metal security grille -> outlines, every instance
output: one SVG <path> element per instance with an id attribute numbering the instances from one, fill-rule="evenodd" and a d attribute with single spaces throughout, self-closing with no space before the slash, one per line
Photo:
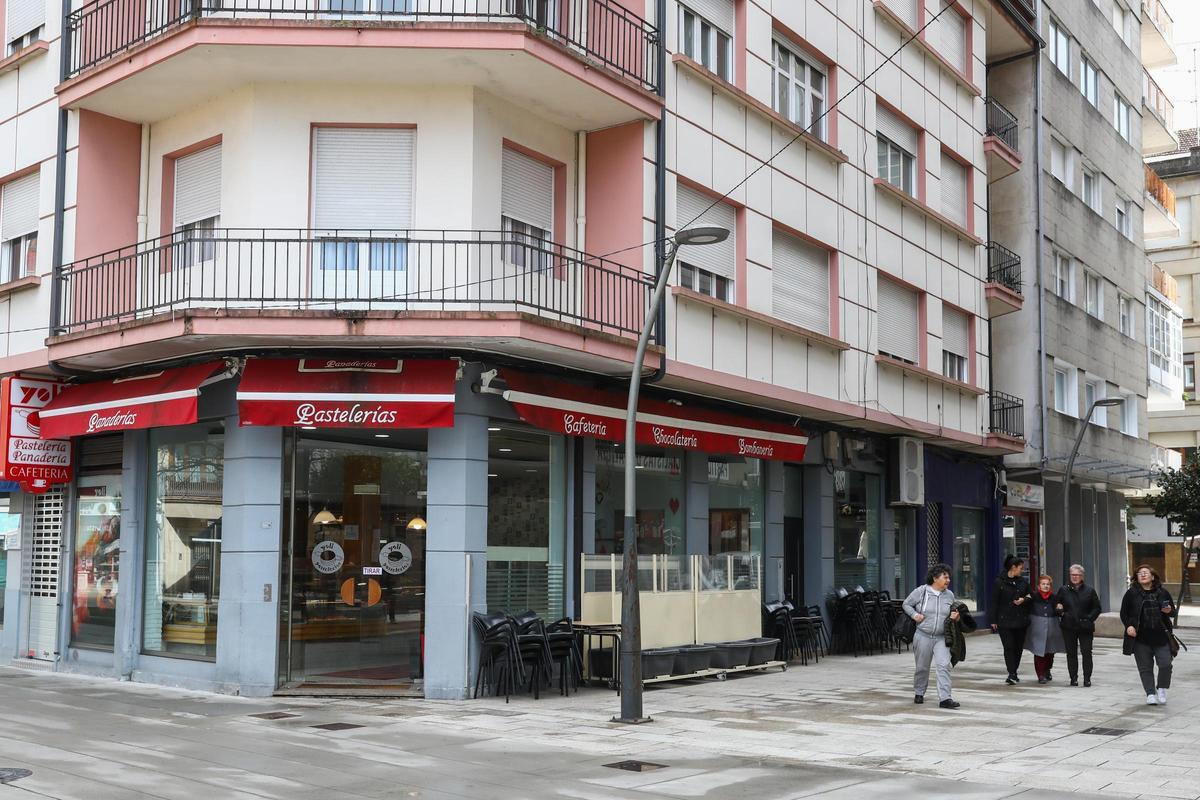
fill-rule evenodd
<path id="1" fill-rule="evenodd" d="M 64 514 L 64 492 L 60 487 L 37 497 L 35 501 L 35 510 L 31 551 L 30 594 L 35 597 L 57 598 L 58 593 L 60 544 Z"/>
<path id="2" fill-rule="evenodd" d="M 940 516 L 940 504 L 934 502 L 926 503 L 927 535 L 927 567 L 931 567 L 936 564 L 941 562 L 941 539 Z"/>

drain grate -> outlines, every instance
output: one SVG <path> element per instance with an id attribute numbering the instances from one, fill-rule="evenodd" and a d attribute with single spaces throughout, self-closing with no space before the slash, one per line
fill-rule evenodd
<path id="1" fill-rule="evenodd" d="M 267 712 L 248 715 L 254 718 L 269 720 L 278 720 L 282 719 L 295 718 L 301 716 L 298 714 L 276 711 L 278 712 Z"/>
<path id="2" fill-rule="evenodd" d="M 667 765 L 660 764 L 635 760 L 628 760 L 604 765 L 604 767 L 634 772 L 648 772 L 660 769 L 666 768 Z"/>
<path id="3" fill-rule="evenodd" d="M 339 722 L 331 723 L 313 725 L 309 727 L 332 731 L 340 731 L 366 727 L 362 725 Z"/>
<path id="4" fill-rule="evenodd" d="M 9 783 L 32 775 L 32 771 L 27 769 L 15 768 L 0 768 L 0 785 Z"/>
<path id="5" fill-rule="evenodd" d="M 1082 734 L 1106 736 L 1114 737 L 1123 735 L 1132 732 L 1128 730 L 1102 727 L 1092 727 L 1079 732 Z"/>

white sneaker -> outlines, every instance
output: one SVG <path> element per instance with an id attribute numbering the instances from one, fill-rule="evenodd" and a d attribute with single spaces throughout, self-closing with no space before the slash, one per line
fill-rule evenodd
<path id="1" fill-rule="evenodd" d="M 1146 698 L 1146 705 L 1158 705 L 1158 699 L 1156 694 L 1148 694 Z"/>
<path id="2" fill-rule="evenodd" d="M 1164 688 L 1159 688 L 1157 691 L 1157 703 L 1160 705 L 1165 705 L 1167 702 L 1167 690 Z"/>

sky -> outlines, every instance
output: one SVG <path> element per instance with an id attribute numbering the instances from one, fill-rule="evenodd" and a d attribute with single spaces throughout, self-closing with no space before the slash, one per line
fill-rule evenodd
<path id="1" fill-rule="evenodd" d="M 1200 119 L 1198 115 L 1197 100 L 1200 95 L 1200 3 L 1195 0 L 1168 0 L 1167 7 L 1173 17 L 1175 48 L 1179 57 L 1179 63 L 1172 67 L 1153 71 L 1153 77 L 1175 106 L 1175 129 L 1182 129 L 1200 127 Z"/>

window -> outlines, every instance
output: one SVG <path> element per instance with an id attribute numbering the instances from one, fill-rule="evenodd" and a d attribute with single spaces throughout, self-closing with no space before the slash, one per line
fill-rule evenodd
<path id="1" fill-rule="evenodd" d="M 968 224 L 969 205 L 968 190 L 968 168 L 943 150 L 941 158 L 941 176 L 942 212 L 946 217 L 964 227 Z"/>
<path id="2" fill-rule="evenodd" d="M 1069 302 L 1074 302 L 1074 265 L 1071 258 L 1056 252 L 1054 256 L 1053 267 L 1053 286 L 1056 295 Z"/>
<path id="3" fill-rule="evenodd" d="M 1118 95 L 1114 94 L 1114 112 L 1113 123 L 1114 127 L 1122 138 L 1128 142 L 1131 141 L 1130 125 L 1131 113 L 1131 107 Z"/>
<path id="4" fill-rule="evenodd" d="M 919 297 L 917 292 L 880 276 L 878 280 L 877 347 L 879 353 L 913 364 L 918 364 L 921 338 L 919 326 Z"/>
<path id="5" fill-rule="evenodd" d="M 835 546 L 834 585 L 840 587 L 877 587 L 880 581 L 880 553 L 882 522 L 881 516 L 882 488 L 880 476 L 854 471 L 836 470 L 833 475 L 834 491 L 834 507 L 840 511 L 835 516 Z"/>
<path id="6" fill-rule="evenodd" d="M 7 543 L 8 537 L 18 535 L 21 529 L 20 503 L 12 503 L 10 495 L 0 496 L 0 630 L 4 628 L 5 618 L 5 595 L 7 588 L 7 572 L 8 566 Z"/>
<path id="7" fill-rule="evenodd" d="M 1085 276 L 1085 309 L 1088 314 L 1101 319 L 1103 315 L 1103 292 L 1102 283 L 1099 277 L 1089 272 Z"/>
<path id="8" fill-rule="evenodd" d="M 1087 100 L 1095 107 L 1099 108 L 1099 94 L 1098 69 L 1088 56 L 1083 55 L 1081 59 L 1080 90 Z"/>
<path id="9" fill-rule="evenodd" d="M 501 222 L 505 241 L 504 260 L 512 266 L 523 269 L 544 270 L 551 266 L 555 197 L 554 193 L 555 177 L 554 167 L 506 146 L 502 154 L 501 205 Z"/>
<path id="10" fill-rule="evenodd" d="M 722 17 L 718 19 L 707 19 L 686 6 L 680 6 L 681 15 L 680 26 L 680 52 L 726 81 L 732 81 L 732 39 L 729 33 L 733 28 L 733 7 L 729 0 L 704 0 L 703 7 L 713 17 Z"/>
<path id="11" fill-rule="evenodd" d="M 737 234 L 736 215 L 732 206 L 723 202 L 716 202 L 693 188 L 679 183 L 677 189 L 677 210 L 676 229 L 705 225 L 720 227 L 730 231 L 730 235 L 724 242 L 698 247 L 686 248 L 680 263 L 680 285 L 727 302 L 733 302 L 735 298 L 734 279 L 736 272 Z"/>
<path id="12" fill-rule="evenodd" d="M 1114 224 L 1118 231 L 1127 238 L 1131 238 L 1131 228 L 1129 202 L 1130 201 L 1118 198 L 1115 203 L 1115 209 Z"/>
<path id="13" fill-rule="evenodd" d="M 775 317 L 821 334 L 828 334 L 830 330 L 830 275 L 828 251 L 792 236 L 776 231 L 773 236 L 772 308 Z"/>
<path id="14" fill-rule="evenodd" d="M 969 21 L 952 7 L 938 17 L 936 30 L 932 32 L 937 40 L 937 45 L 945 59 L 962 73 L 966 75 L 969 71 L 969 55 L 967 51 L 968 31 Z"/>
<path id="15" fill-rule="evenodd" d="M 1079 416 L 1078 389 L 1078 370 L 1070 365 L 1060 363 L 1055 366 L 1054 377 L 1054 409 L 1059 412 L 1073 416 Z"/>
<path id="16" fill-rule="evenodd" d="M 1084 389 L 1084 413 L 1091 409 L 1093 403 L 1105 398 L 1105 384 L 1103 380 L 1089 377 L 1085 380 Z M 1090 422 L 1102 427 L 1107 426 L 1107 409 L 1100 405 L 1091 413 Z"/>
<path id="17" fill-rule="evenodd" d="M 1070 50 L 1069 46 L 1070 38 L 1068 33 L 1054 20 L 1050 20 L 1049 27 L 1048 47 L 1051 60 L 1064 75 L 1070 75 L 1069 56 Z"/>
<path id="18" fill-rule="evenodd" d="M 1051 175 L 1074 192 L 1074 168 L 1077 151 L 1073 148 L 1061 142 L 1055 138 L 1051 137 Z"/>
<path id="19" fill-rule="evenodd" d="M 809 60 L 798 55 L 798 48 L 775 39 L 773 43 L 774 109 L 781 115 L 805 129 L 822 140 L 826 140 L 824 115 L 825 108 L 826 76 L 823 70 L 817 67 Z"/>
<path id="20" fill-rule="evenodd" d="M 313 224 L 323 241 L 320 251 L 320 269 L 326 271 L 323 296 L 335 296 L 349 287 L 370 286 L 372 292 L 406 291 L 405 286 L 395 286 L 394 281 L 406 270 L 408 250 L 404 238 L 413 221 L 413 185 L 415 132 L 410 129 L 378 128 L 342 128 L 322 126 L 315 130 L 313 162 Z M 344 277 L 344 271 L 357 272 L 364 265 L 372 279 L 366 284 Z M 386 273 L 389 277 L 388 287 L 378 283 Z"/>
<path id="21" fill-rule="evenodd" d="M 1131 46 L 1132 44 L 1132 15 L 1128 8 L 1124 6 L 1122 0 L 1117 0 L 1113 3 L 1112 12 L 1112 24 L 1113 28 L 1124 43 Z"/>
<path id="22" fill-rule="evenodd" d="M 735 456 L 713 456 L 708 458 L 709 554 L 763 552 L 764 510 L 765 493 L 764 464 L 760 459 Z"/>
<path id="23" fill-rule="evenodd" d="M 1132 436 L 1136 436 L 1138 431 L 1138 409 L 1137 396 L 1133 394 L 1123 393 L 1123 401 L 1120 407 L 1120 428 L 1121 432 Z"/>
<path id="24" fill-rule="evenodd" d="M 121 507 L 123 435 L 84 437 L 78 444 L 80 472 L 76 485 L 74 559 L 72 578 L 73 612 L 71 616 L 71 641 L 73 645 L 112 650 L 113 646 L 119 598 L 121 549 Z"/>
<path id="25" fill-rule="evenodd" d="M 916 155 L 919 145 L 919 136 L 913 127 L 883 106 L 877 104 L 877 135 L 878 177 L 910 195 L 916 196 Z"/>
<path id="26" fill-rule="evenodd" d="M 683 534 L 687 529 L 687 496 L 684 465 L 685 455 L 683 450 L 638 446 L 635 460 L 636 522 L 638 555 L 681 555 L 687 552 L 686 540 Z M 618 554 L 624 551 L 624 479 L 625 454 L 621 445 L 597 440 L 595 457 L 596 511 L 594 521 L 595 553 L 600 554 Z"/>
<path id="27" fill-rule="evenodd" d="M 1101 193 L 1098 173 L 1087 168 L 1083 168 L 1082 173 L 1082 199 L 1088 207 L 1096 211 L 1101 210 Z"/>
<path id="28" fill-rule="evenodd" d="M 972 611 L 977 611 L 981 606 L 987 582 L 983 558 L 986 523 L 984 509 L 953 507 L 951 512 L 954 541 L 953 573 L 954 577 L 954 595 L 956 600 L 960 600 Z"/>
<path id="29" fill-rule="evenodd" d="M 1184 391 L 1188 393 L 1190 399 L 1195 393 L 1195 353 L 1188 353 L 1183 358 Z"/>
<path id="30" fill-rule="evenodd" d="M 0 194 L 0 282 L 8 282 L 36 274 L 38 226 L 38 207 L 40 183 L 40 170 L 4 184 Z"/>
<path id="31" fill-rule="evenodd" d="M 143 652 L 164 653 L 209 660 L 215 659 L 216 652 L 221 563 L 223 476 L 223 423 L 217 422 L 183 427 L 155 428 L 150 435 L 149 513 L 145 523 L 145 586 L 143 610 Z"/>
<path id="32" fill-rule="evenodd" d="M 193 153 L 176 158 L 174 164 L 175 172 L 173 226 L 175 232 L 173 265 L 178 268 L 188 268 L 215 259 L 214 230 L 218 227 L 221 201 L 221 178 L 222 146 L 218 144 Z"/>
<path id="33" fill-rule="evenodd" d="M 1119 329 L 1122 334 L 1133 337 L 1133 312 L 1130 298 L 1121 294 L 1118 299 L 1119 317 Z"/>
<path id="34" fill-rule="evenodd" d="M 6 41 L 8 54 L 14 53 L 36 40 L 42 39 L 46 5 L 44 0 L 7 0 Z"/>
<path id="35" fill-rule="evenodd" d="M 1148 296 L 1146 302 L 1146 312 L 1147 342 L 1151 366 L 1160 370 L 1160 374 L 1171 375 L 1174 371 L 1174 362 L 1181 349 L 1181 344 L 1175 334 L 1173 322 L 1174 315 L 1169 307 L 1152 296 Z"/>
<path id="36" fill-rule="evenodd" d="M 943 354 L 942 373 L 947 377 L 965 383 L 969 380 L 970 327 L 969 318 L 964 312 L 943 305 Z"/>

